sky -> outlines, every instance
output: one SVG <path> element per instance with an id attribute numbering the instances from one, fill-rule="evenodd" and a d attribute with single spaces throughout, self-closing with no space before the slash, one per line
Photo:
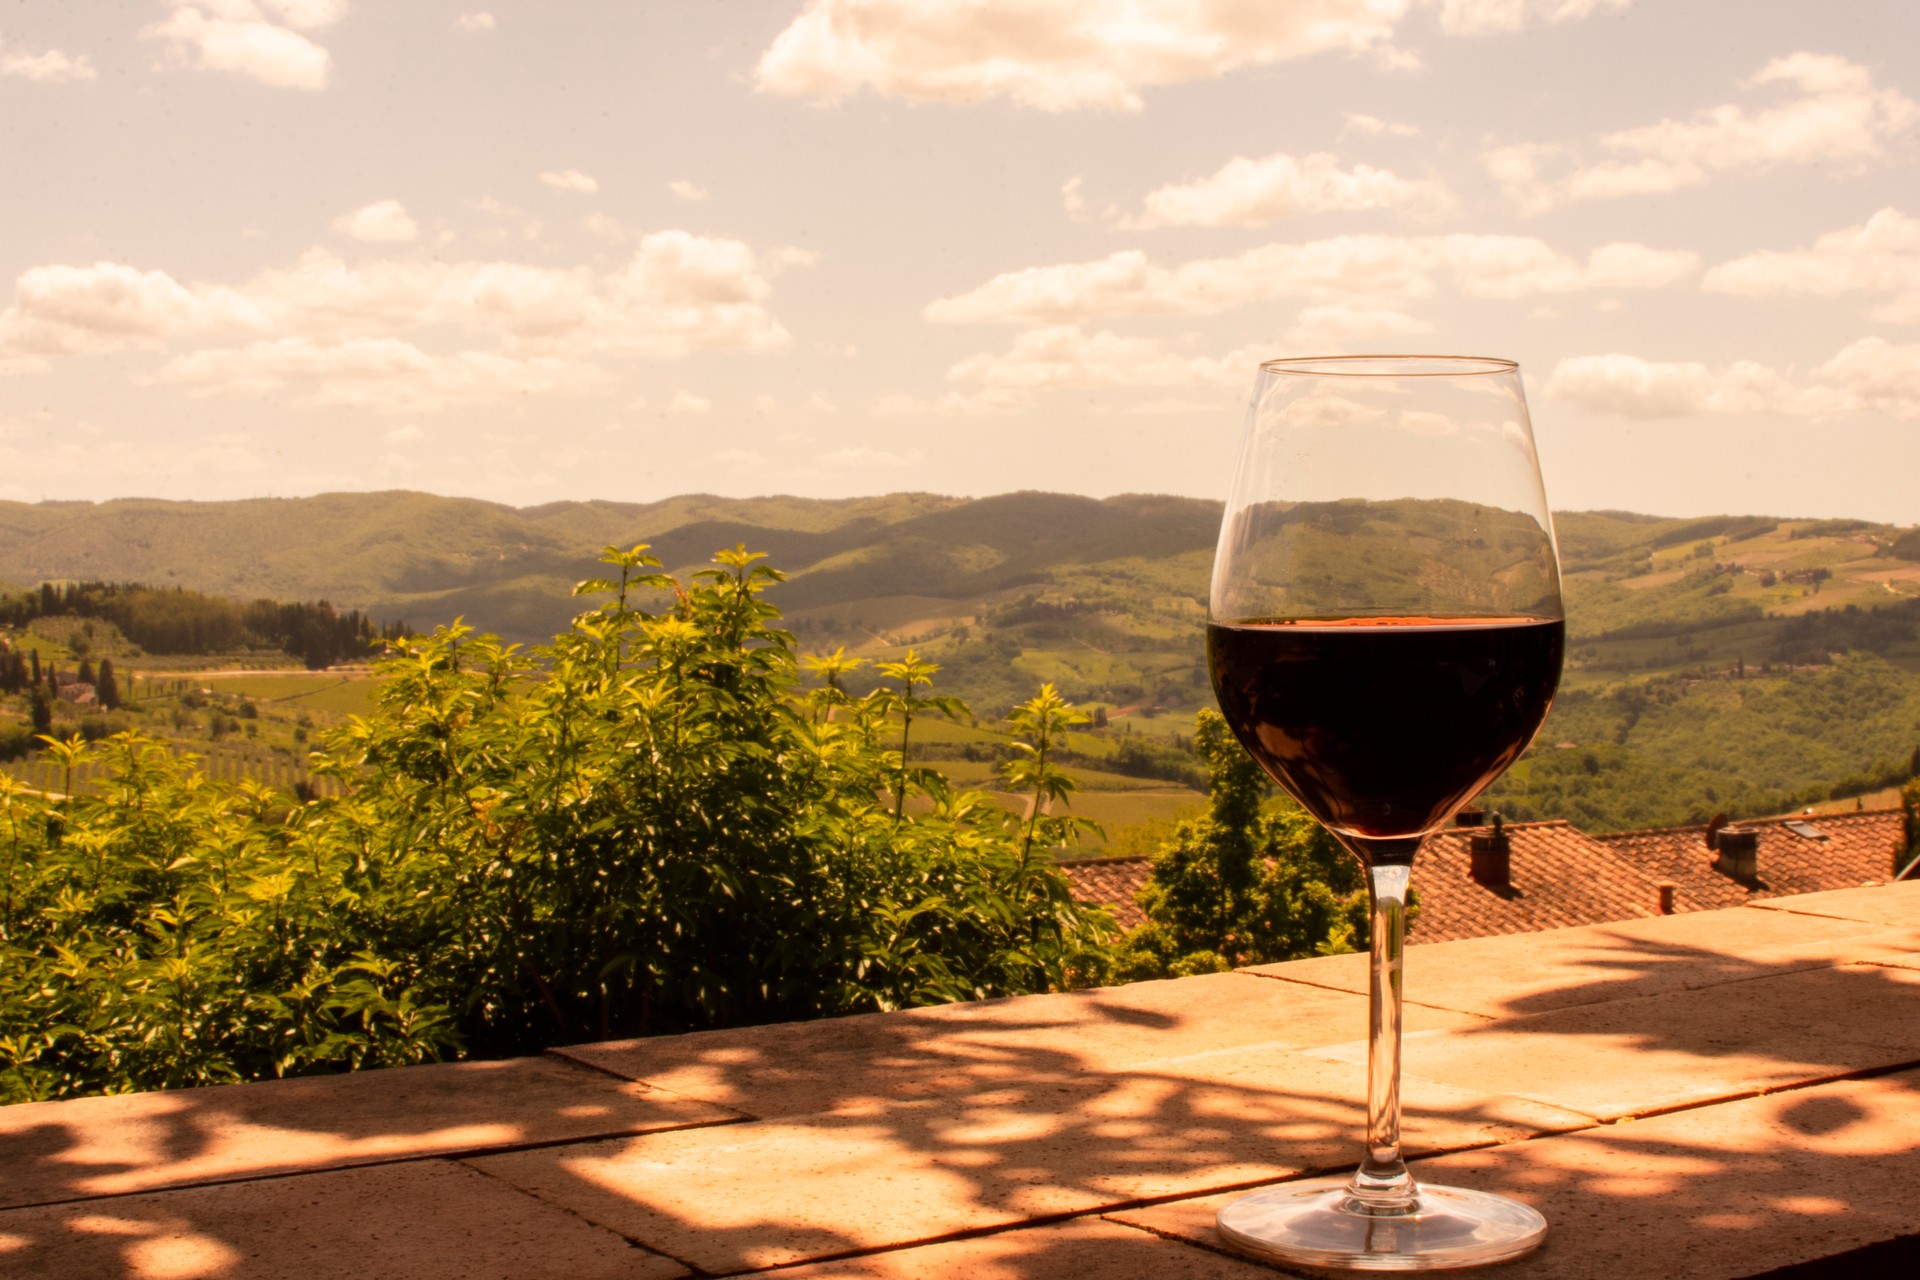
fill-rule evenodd
<path id="1" fill-rule="evenodd" d="M 1504 356 L 1521 362 L 1550 497 L 1557 508 L 1920 519 L 1920 6 L 1906 0 L 719 0 L 0 0 L 0 499 L 223 498 L 402 488 L 529 505 L 564 499 L 647 501 L 687 492 L 838 497 L 911 490 L 975 496 L 1023 489 L 1225 496 L 1260 360 L 1369 351 Z"/>

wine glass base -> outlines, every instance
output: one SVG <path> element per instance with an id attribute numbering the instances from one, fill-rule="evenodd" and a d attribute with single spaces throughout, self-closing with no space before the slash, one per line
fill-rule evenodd
<path id="1" fill-rule="evenodd" d="M 1217 1231 L 1227 1244 L 1246 1253 L 1316 1267 L 1358 1270 L 1411 1271 L 1481 1266 L 1520 1257 L 1538 1247 L 1546 1237 L 1547 1223 L 1537 1211 L 1519 1202 L 1470 1189 L 1420 1184 L 1416 1208 L 1405 1213 L 1371 1214 L 1352 1209 L 1347 1177 L 1286 1184 L 1251 1194 L 1226 1205 L 1217 1216 Z"/>

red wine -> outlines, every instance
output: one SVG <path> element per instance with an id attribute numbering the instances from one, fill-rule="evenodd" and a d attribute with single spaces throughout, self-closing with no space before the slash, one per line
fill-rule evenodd
<path id="1" fill-rule="evenodd" d="M 1561 673 L 1564 622 L 1529 619 L 1376 618 L 1345 621 L 1256 622 L 1208 626 L 1208 660 L 1221 709 L 1234 733 L 1266 771 L 1323 823 L 1339 832 L 1374 840 L 1418 836 L 1439 824 L 1510 765 L 1529 743 L 1548 710 Z"/>

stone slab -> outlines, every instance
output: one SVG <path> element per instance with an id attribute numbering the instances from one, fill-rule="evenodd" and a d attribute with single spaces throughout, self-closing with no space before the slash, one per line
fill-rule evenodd
<path id="1" fill-rule="evenodd" d="M 612 1073 L 763 1118 L 868 1108 L 877 1103 L 965 1095 L 1017 1084 L 1066 1083 L 1183 1056 L 1264 1046 L 1277 1050 L 1345 1041 L 1366 1032 L 1364 997 L 1229 973 L 1071 993 L 969 1003 L 813 1022 L 566 1047 L 553 1052 Z M 1409 1027 L 1431 1031 L 1478 1020 L 1446 1011 L 1410 1009 Z"/>
<path id="2" fill-rule="evenodd" d="M 665 1280 L 690 1274 L 687 1269 L 452 1161 L 431 1160 L 0 1212 L 0 1273 L 12 1280 L 362 1280 L 372 1277 L 404 1277 L 408 1280 Z"/>
<path id="3" fill-rule="evenodd" d="M 1778 972 L 1825 967 L 1864 957 L 1909 954 L 1920 961 L 1920 918 L 1904 929 L 1888 929 L 1884 923 L 1779 911 L 1753 912 L 1738 910 L 1652 918 L 1519 935 L 1508 935 L 1407 947 L 1404 969 L 1405 997 L 1411 1005 L 1440 1007 L 1494 1017 L 1507 1017 L 1742 981 Z M 1318 958 L 1244 970 L 1252 974 L 1360 993 L 1367 991 L 1367 957 L 1355 955 Z"/>
<path id="4" fill-rule="evenodd" d="M 1294 1052 L 1257 1049 L 1198 1054 L 1107 1077 L 1007 1085 L 998 1091 L 913 1102 L 876 1101 L 866 1108 L 478 1158 L 475 1167 L 664 1253 L 717 1273 L 781 1266 L 858 1250 L 889 1248 L 1156 1197 L 1189 1194 L 1357 1162 L 1364 1126 L 1363 1071 Z M 1409 1150 L 1453 1150 L 1587 1123 L 1571 1113 L 1494 1094 L 1409 1077 L 1404 1087 Z"/>
<path id="5" fill-rule="evenodd" d="M 1757 900 L 1748 905 L 1753 908 L 1864 921 L 1891 925 L 1920 926 L 1920 880 L 1906 880 L 1887 885 Z"/>
<path id="6" fill-rule="evenodd" d="M 1272 1280 L 1273 1270 L 1130 1227 L 1096 1219 L 1083 1219 L 1056 1226 L 1032 1228 L 803 1266 L 777 1274 L 796 1280 L 925 1280 L 931 1277 L 964 1277 L 968 1280 L 1133 1280 Z"/>
<path id="7" fill-rule="evenodd" d="M 1510 1093 L 1607 1120 L 1808 1083 L 1845 1074 L 1920 1063 L 1920 970 L 1860 963 L 1785 973 L 1745 982 L 1563 1010 L 1441 1034 L 1417 1033 L 1405 1037 L 1403 1070 L 1468 1089 L 1496 1080 Z M 1365 1062 L 1364 1042 L 1301 1051 L 1357 1064 Z"/>
<path id="8" fill-rule="evenodd" d="M 136 1192 L 237 1178 L 654 1130 L 737 1118 L 722 1108 L 657 1091 L 555 1059 L 531 1059 L 434 1065 L 190 1090 L 164 1091 L 0 1107 L 0 1207 Z"/>
<path id="9" fill-rule="evenodd" d="M 1913 1230 L 1912 1190 L 1920 1177 L 1920 1076 L 1910 1072 L 1869 1080 L 1847 1081 L 1415 1162 L 1416 1178 L 1508 1194 L 1539 1208 L 1551 1224 L 1546 1245 L 1533 1256 L 1499 1268 L 1501 1280 L 1614 1280 L 1626 1276 L 1684 1276 L 1692 1280 L 1729 1280 L 1838 1254 Z M 1213 1215 L 1234 1196 L 1224 1195 L 1108 1214 L 1116 1221 L 1200 1243 L 1215 1243 Z"/>

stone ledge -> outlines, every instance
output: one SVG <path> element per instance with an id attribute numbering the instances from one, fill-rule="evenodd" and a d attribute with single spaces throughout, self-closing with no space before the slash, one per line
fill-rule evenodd
<path id="1" fill-rule="evenodd" d="M 0 1206 L 0 1275 L 190 1277 L 675 1277 L 793 1268 L 794 1276 L 1243 1276 L 1273 1272 L 1219 1252 L 1208 1225 L 1222 1192 L 1352 1165 L 1362 1127 L 1364 976 L 1354 956 L 1165 983 L 568 1049 L 541 1058 L 0 1108 Z M 1426 946 L 1408 953 L 1407 1143 L 1428 1175 L 1499 1188 L 1540 1204 L 1555 1226 L 1546 1251 L 1499 1273 L 1517 1276 L 1643 1275 L 1648 1257 L 1675 1275 L 1737 1278 L 1847 1252 L 1911 1230 L 1905 1193 L 1920 1172 L 1920 884 L 1902 884 L 1660 919 Z"/>

